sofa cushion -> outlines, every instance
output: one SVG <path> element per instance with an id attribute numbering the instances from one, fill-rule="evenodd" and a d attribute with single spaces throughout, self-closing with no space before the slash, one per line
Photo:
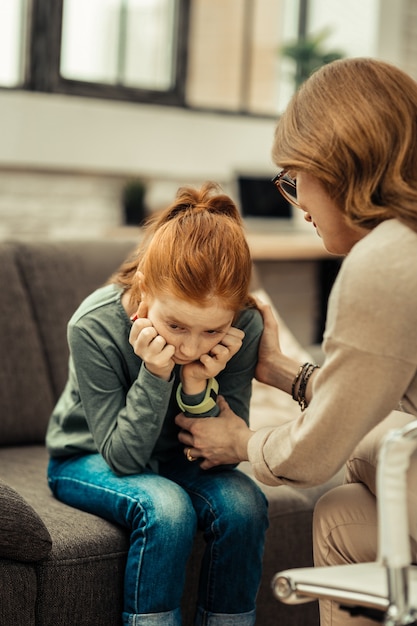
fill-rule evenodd
<path id="1" fill-rule="evenodd" d="M 52 541 L 49 533 L 45 525 L 39 516 L 20 494 L 7 484 L 0 480 L 0 557 L 23 562 L 39 561 L 47 557 L 52 547 Z"/>
<path id="2" fill-rule="evenodd" d="M 0 248 L 0 288 L 1 298 L 0 321 L 0 353 L 2 358 L 0 372 L 0 445 L 25 444 L 44 441 L 46 424 L 53 407 L 53 400 L 48 369 L 36 319 L 33 310 L 31 300 L 28 296 L 25 281 L 19 270 L 16 259 L 16 247 L 12 244 L 3 244 Z"/>
<path id="3" fill-rule="evenodd" d="M 18 491 L 41 517 L 52 538 L 52 549 L 47 558 L 36 565 L 37 579 L 36 623 L 45 626 L 67 625 L 72 626 L 120 626 L 123 607 L 123 581 L 130 536 L 126 530 L 99 517 L 71 507 L 57 500 L 50 491 L 46 477 L 48 458 L 46 447 L 40 446 L 0 447 L 0 465 L 2 478 Z M 4 624 L 15 623 L 27 625 L 25 621 L 4 622 Z M 5 562 L 0 561 L 0 570 Z"/>
<path id="4" fill-rule="evenodd" d="M 17 253 L 16 257 L 19 268 L 28 292 L 47 363 L 55 401 L 61 393 L 67 379 L 68 351 L 66 333 L 68 321 L 83 299 L 94 290 L 102 285 L 117 268 L 134 247 L 133 240 L 109 241 L 82 241 L 34 242 L 16 244 Z"/>

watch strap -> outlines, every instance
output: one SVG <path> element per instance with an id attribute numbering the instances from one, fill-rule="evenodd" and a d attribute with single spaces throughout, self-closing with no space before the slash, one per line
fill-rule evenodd
<path id="1" fill-rule="evenodd" d="M 216 405 L 219 386 L 217 380 L 211 377 L 208 381 L 204 397 L 200 403 L 196 405 L 189 405 L 184 403 L 182 399 L 182 383 L 180 383 L 177 389 L 176 396 L 178 405 L 183 412 L 193 415 L 200 415 L 213 409 Z"/>

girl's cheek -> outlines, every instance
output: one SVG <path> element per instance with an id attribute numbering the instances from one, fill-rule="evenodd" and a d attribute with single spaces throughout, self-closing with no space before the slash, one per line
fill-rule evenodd
<path id="1" fill-rule="evenodd" d="M 161 329 L 157 329 L 158 334 L 163 337 L 167 344 L 174 345 L 175 347 L 176 343 L 176 339 L 174 334 L 169 332 L 170 331 L 165 328 L 159 328 Z"/>

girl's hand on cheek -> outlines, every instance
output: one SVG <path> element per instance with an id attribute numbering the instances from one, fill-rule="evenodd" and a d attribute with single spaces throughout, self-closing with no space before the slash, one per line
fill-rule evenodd
<path id="1" fill-rule="evenodd" d="M 226 352 L 223 350 L 221 353 L 223 359 L 226 359 L 224 364 L 226 364 L 240 349 L 242 345 L 245 334 L 243 330 L 233 327 L 231 327 L 217 346 L 215 346 L 211 352 L 215 357 L 217 348 L 226 348 Z"/>
<path id="2" fill-rule="evenodd" d="M 198 361 L 183 366 L 181 375 L 183 387 L 185 392 L 190 394 L 197 393 L 205 388 L 201 384 L 210 378 L 215 377 L 225 368 L 228 362 L 238 351 L 242 345 L 244 334 L 243 330 L 231 327 L 221 341 L 211 349 L 210 354 L 203 354 Z M 193 390 L 197 388 L 197 391 Z"/>
<path id="3" fill-rule="evenodd" d="M 139 317 L 135 319 L 135 315 L 129 337 L 129 342 L 132 346 L 135 354 L 142 359 L 148 371 L 156 376 L 165 380 L 169 380 L 175 364 L 173 358 L 175 351 L 175 347 L 168 344 L 165 340 L 157 331 L 150 320 L 146 317 Z M 140 305 L 137 315 L 147 313 L 146 307 Z"/>

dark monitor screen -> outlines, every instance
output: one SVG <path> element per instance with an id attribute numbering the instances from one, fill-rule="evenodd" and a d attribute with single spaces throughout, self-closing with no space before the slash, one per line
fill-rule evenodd
<path id="1" fill-rule="evenodd" d="M 239 199 L 241 211 L 243 217 L 258 218 L 263 218 L 292 219 L 292 210 L 291 206 L 279 192 L 271 181 L 272 177 L 238 175 L 237 179 Z"/>

